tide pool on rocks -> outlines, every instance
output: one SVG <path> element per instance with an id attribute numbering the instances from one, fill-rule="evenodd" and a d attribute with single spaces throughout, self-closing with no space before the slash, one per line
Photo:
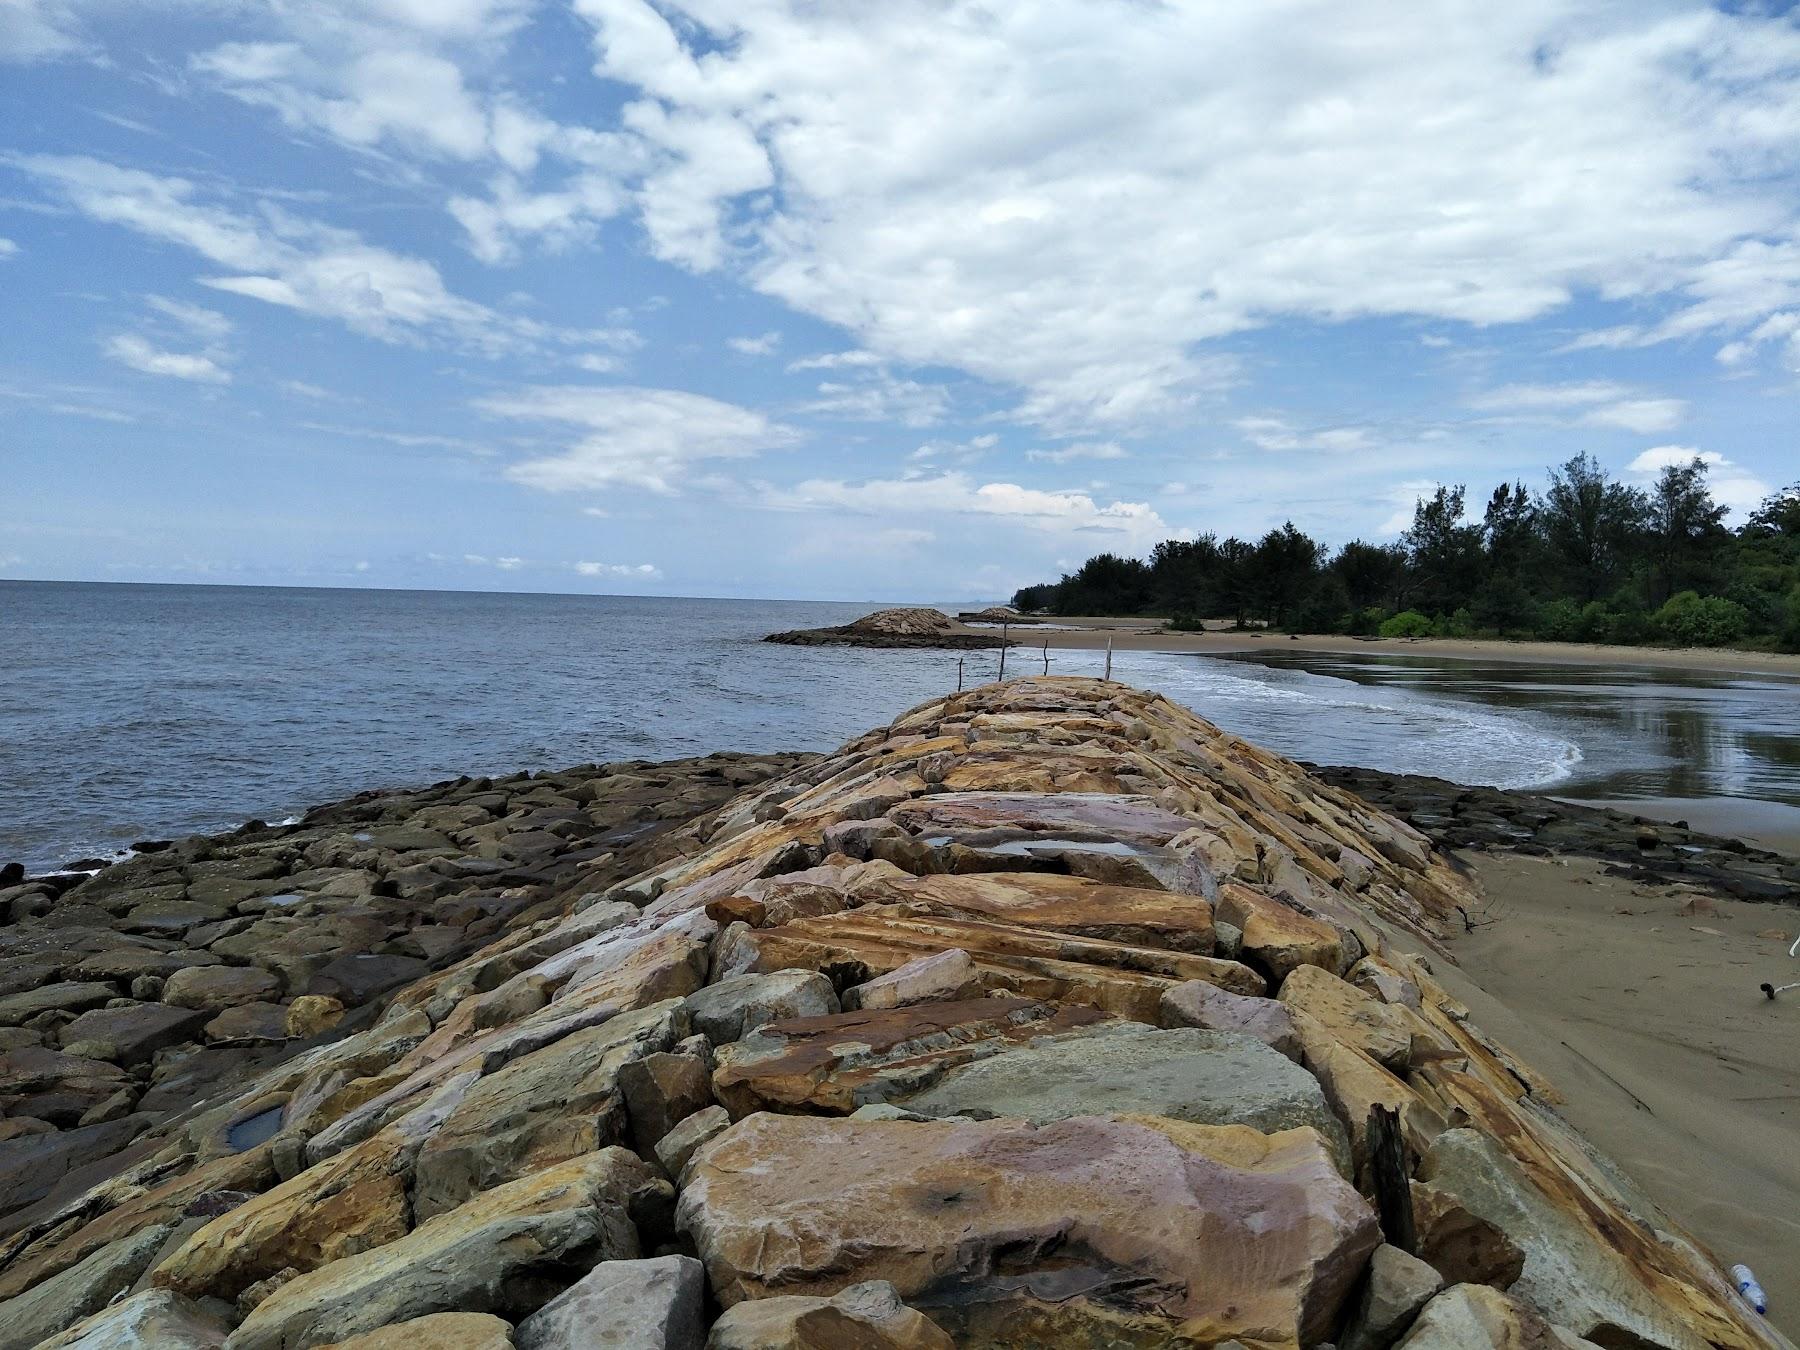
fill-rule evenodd
<path id="1" fill-rule="evenodd" d="M 328 809 L 298 831 L 176 847 L 59 891 L 28 887 L 0 941 L 18 971 L 0 1002 L 0 1103 L 9 1129 L 0 1140 L 0 1332 L 5 1344 L 274 1350 L 627 1345 L 647 1350 L 1174 1346 L 1604 1345 L 1779 1350 L 1788 1343 L 1735 1296 L 1719 1266 L 1557 1117 L 1553 1088 L 1479 1028 L 1431 972 L 1481 898 L 1420 832 L 1159 697 L 1100 680 L 1034 677 L 935 700 L 821 758 L 470 783 Z M 645 816 L 671 821 L 653 841 L 635 832 Z"/>

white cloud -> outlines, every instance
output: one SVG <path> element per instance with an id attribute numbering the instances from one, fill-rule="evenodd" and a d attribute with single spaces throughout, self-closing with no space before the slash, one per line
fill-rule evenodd
<path id="1" fill-rule="evenodd" d="M 874 367 L 883 365 L 883 359 L 874 353 L 860 350 L 823 354 L 810 357 L 797 359 L 789 363 L 786 368 L 789 373 L 795 373 L 814 370 L 829 370 Z"/>
<path id="2" fill-rule="evenodd" d="M 16 242 L 8 238 L 0 237 L 0 261 L 5 261 L 14 258 L 20 251 Z"/>
<path id="3" fill-rule="evenodd" d="M 814 478 L 786 489 L 766 488 L 762 502 L 777 509 L 839 511 L 892 518 L 906 515 L 986 517 L 1038 532 L 1089 535 L 1094 547 L 1142 549 L 1176 534 L 1147 503 L 1116 501 L 1102 505 L 1086 492 L 1046 491 L 1004 482 L 978 483 L 966 473 L 950 471 L 934 476 L 852 482 Z"/>
<path id="4" fill-rule="evenodd" d="M 1680 399 L 1644 397 L 1630 386 L 1610 381 L 1580 381 L 1551 384 L 1513 384 L 1487 391 L 1468 400 L 1470 407 L 1480 411 L 1571 418 L 1574 425 L 1616 428 L 1646 434 L 1670 430 L 1682 422 L 1688 405 Z"/>
<path id="5" fill-rule="evenodd" d="M 581 576 L 646 581 L 655 581 L 663 579 L 663 572 L 654 564 L 612 564 L 590 561 L 579 561 L 573 564 L 573 569 Z"/>
<path id="6" fill-rule="evenodd" d="M 449 292 L 433 264 L 369 244 L 352 232 L 294 216 L 267 203 L 256 216 L 203 200 L 201 189 L 188 179 L 158 176 L 84 157 L 18 156 L 12 162 L 44 182 L 84 216 L 192 250 L 227 273 L 200 278 L 205 285 L 343 323 L 364 334 L 392 342 L 439 335 L 492 351 L 548 340 L 566 341 L 586 335 L 557 333 L 531 321 L 509 317 Z"/>
<path id="7" fill-rule="evenodd" d="M 517 176 L 504 173 L 495 179 L 486 198 L 460 194 L 451 198 L 447 207 L 466 231 L 470 252 L 486 263 L 507 263 L 519 258 L 521 241 L 533 240 L 554 251 L 593 239 L 599 223 L 622 212 L 629 200 L 614 180 L 597 173 L 572 174 L 557 190 L 537 192 L 525 188 Z"/>
<path id="8" fill-rule="evenodd" d="M 1719 453 L 1681 445 L 1665 445 L 1647 449 L 1634 458 L 1627 467 L 1627 472 L 1649 482 L 1667 467 L 1687 465 L 1697 458 L 1706 466 L 1708 486 L 1715 501 L 1728 508 L 1732 516 L 1741 519 L 1757 507 L 1773 491 L 1767 483 Z"/>
<path id="9" fill-rule="evenodd" d="M 71 5 L 54 0 L 0 0 L 0 62 L 25 63 L 74 55 L 86 49 L 78 35 Z"/>
<path id="10" fill-rule="evenodd" d="M 449 449 L 485 456 L 493 453 L 490 447 L 481 442 L 464 438 L 424 432 L 400 432 L 376 428 L 359 427 L 309 421 L 302 421 L 296 424 L 305 429 L 337 436 L 375 440 L 407 448 L 438 448 Z"/>
<path id="11" fill-rule="evenodd" d="M 233 330 L 235 325 L 225 315 L 207 308 L 157 296 L 147 297 L 147 304 L 159 313 L 174 321 L 196 337 L 216 342 L 224 340 Z"/>
<path id="12" fill-rule="evenodd" d="M 556 492 L 632 486 L 667 494 L 686 486 L 697 466 L 713 461 L 749 458 L 762 451 L 793 444 L 795 432 L 748 408 L 681 391 L 623 386 L 540 386 L 475 401 L 476 407 L 495 416 L 568 425 L 585 434 L 562 450 L 512 466 L 507 476 L 529 486 Z"/>
<path id="13" fill-rule="evenodd" d="M 727 339 L 727 345 L 733 350 L 745 356 L 765 356 L 773 354 L 779 348 L 782 338 L 780 331 L 772 330 L 757 336 L 738 336 Z"/>
<path id="14" fill-rule="evenodd" d="M 230 382 L 231 375 L 211 357 L 203 354 L 181 353 L 159 349 L 140 336 L 128 334 L 110 337 L 103 346 L 103 351 L 110 359 L 146 374 L 206 383 L 221 384 Z"/>
<path id="15" fill-rule="evenodd" d="M 1025 458 L 1029 461 L 1056 463 L 1067 463 L 1079 460 L 1116 460 L 1128 457 L 1127 452 L 1117 442 L 1081 442 L 1053 450 L 1035 449 L 1026 451 Z"/>
<path id="16" fill-rule="evenodd" d="M 1019 412 L 1053 425 L 1135 424 L 1171 417 L 1234 377 L 1234 367 L 1200 345 L 1282 317 L 1329 321 L 1388 314 L 1488 326 L 1540 318 L 1580 295 L 1687 306 L 1654 336 L 1760 322 L 1800 288 L 1800 243 L 1783 179 L 1800 145 L 1800 30 L 1780 15 L 1537 0 L 1480 10 L 1436 0 L 1397 24 L 1390 9 L 1294 0 L 1258 5 L 1144 6 L 1132 0 L 896 0 L 880 7 L 698 0 L 576 0 L 595 32 L 598 73 L 639 91 L 624 120 L 658 157 L 633 183 L 654 250 L 695 270 L 728 265 L 766 293 L 853 332 L 866 349 L 908 366 L 950 365 L 1026 391 Z"/>
<path id="17" fill-rule="evenodd" d="M 1393 485 L 1383 496 L 1383 500 L 1392 507 L 1392 513 L 1374 528 L 1377 538 L 1396 536 L 1408 529 L 1413 523 L 1416 505 L 1420 500 L 1431 497 L 1439 485 L 1436 479 L 1414 479 Z"/>
<path id="18" fill-rule="evenodd" d="M 1686 405 L 1681 399 L 1627 399 L 1595 408 L 1581 418 L 1583 425 L 1619 428 L 1644 434 L 1671 430 L 1680 424 L 1685 415 Z"/>
<path id="19" fill-rule="evenodd" d="M 1295 428 L 1283 419 L 1266 416 L 1236 418 L 1234 425 L 1250 443 L 1261 449 L 1273 451 L 1302 451 L 1351 452 L 1370 448 L 1375 443 L 1368 429 L 1360 427 L 1331 427 Z"/>
<path id="20" fill-rule="evenodd" d="M 969 462 L 983 457 L 995 450 L 999 445 L 1000 437 L 993 433 L 985 433 L 960 442 L 934 441 L 921 445 L 907 455 L 908 462 L 929 463 L 948 460 L 962 462 Z"/>
<path id="21" fill-rule="evenodd" d="M 851 379 L 819 382 L 816 397 L 795 407 L 797 413 L 841 420 L 893 423 L 912 428 L 930 427 L 944 420 L 951 399 L 945 387 L 897 377 L 885 370 L 855 374 Z"/>

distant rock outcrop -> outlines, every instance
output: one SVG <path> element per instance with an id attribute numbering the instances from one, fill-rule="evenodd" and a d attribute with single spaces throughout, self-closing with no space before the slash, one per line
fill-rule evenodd
<path id="1" fill-rule="evenodd" d="M 967 624 L 1001 624 L 1031 625 L 1043 622 L 1040 618 L 1023 614 L 1004 606 L 993 606 L 977 611 L 966 611 L 958 614 L 958 621 Z"/>
<path id="2" fill-rule="evenodd" d="M 767 635 L 766 641 L 790 645 L 904 648 L 992 649 L 999 646 L 998 636 L 960 630 L 958 623 L 939 610 L 923 607 L 900 607 L 877 611 L 845 625 L 816 629 L 790 630 Z"/>
<path id="3" fill-rule="evenodd" d="M 535 904 L 496 906 L 480 948 L 360 1005 L 371 1013 L 227 1090 L 199 1082 L 179 1114 L 97 1118 L 84 1152 L 38 1163 L 42 1198 L 0 1240 L 0 1350 L 34 1344 L 383 1350 L 426 1344 L 680 1347 L 1034 1347 L 1523 1347 L 1781 1350 L 1789 1344 L 1737 1297 L 1719 1266 L 1556 1115 L 1554 1090 L 1477 1026 L 1431 971 L 1480 897 L 1418 831 L 1160 697 L 1088 678 L 1030 678 L 937 699 L 673 831 L 658 862 L 621 880 L 611 856 L 563 857 Z M 12 1116 L 46 1094 L 135 1095 L 133 1069 L 29 1042 L 11 1052 Z M 109 1003 L 83 991 L 15 1006 L 18 1026 L 63 1028 Z M 265 921 L 269 895 L 211 896 L 183 928 Z M 435 817 L 348 826 L 388 842 L 458 827 Z M 281 971 L 342 958 L 289 940 Z M 182 1050 L 149 1050 L 152 1077 L 179 1074 Z M 432 897 L 415 895 L 414 935 L 432 926 Z M 573 803 L 530 818 L 549 832 Z M 28 1130 L 0 1145 L 38 1148 Z"/>

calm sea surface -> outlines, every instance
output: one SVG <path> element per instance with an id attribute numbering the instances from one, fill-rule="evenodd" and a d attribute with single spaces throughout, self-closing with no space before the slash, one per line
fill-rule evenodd
<path id="1" fill-rule="evenodd" d="M 252 816 L 272 820 L 362 789 L 620 758 L 830 747 L 957 683 L 956 654 L 774 646 L 757 641 L 768 630 L 846 622 L 871 605 L 453 593 L 0 582 L 0 860 L 18 859 L 34 870 L 119 850 L 134 840 L 229 828 Z M 1229 729 L 1297 757 L 1589 796 L 1755 796 L 1800 806 L 1800 684 L 1772 679 L 1398 660 L 1273 656 L 1263 662 L 1126 652 L 1115 659 L 1115 676 L 1163 690 Z M 1100 654 L 1054 653 L 1053 672 L 1099 674 Z M 969 682 L 993 678 L 992 657 L 968 654 Z M 1042 667 L 1021 651 L 1008 664 L 1024 674 Z"/>

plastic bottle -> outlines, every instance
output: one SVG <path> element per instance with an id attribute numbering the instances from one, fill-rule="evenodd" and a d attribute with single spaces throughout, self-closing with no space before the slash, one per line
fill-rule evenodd
<path id="1" fill-rule="evenodd" d="M 1731 1267 L 1730 1273 L 1739 1291 L 1759 1314 L 1767 1314 L 1767 1298 L 1751 1269 L 1747 1265 L 1738 1264 Z"/>

